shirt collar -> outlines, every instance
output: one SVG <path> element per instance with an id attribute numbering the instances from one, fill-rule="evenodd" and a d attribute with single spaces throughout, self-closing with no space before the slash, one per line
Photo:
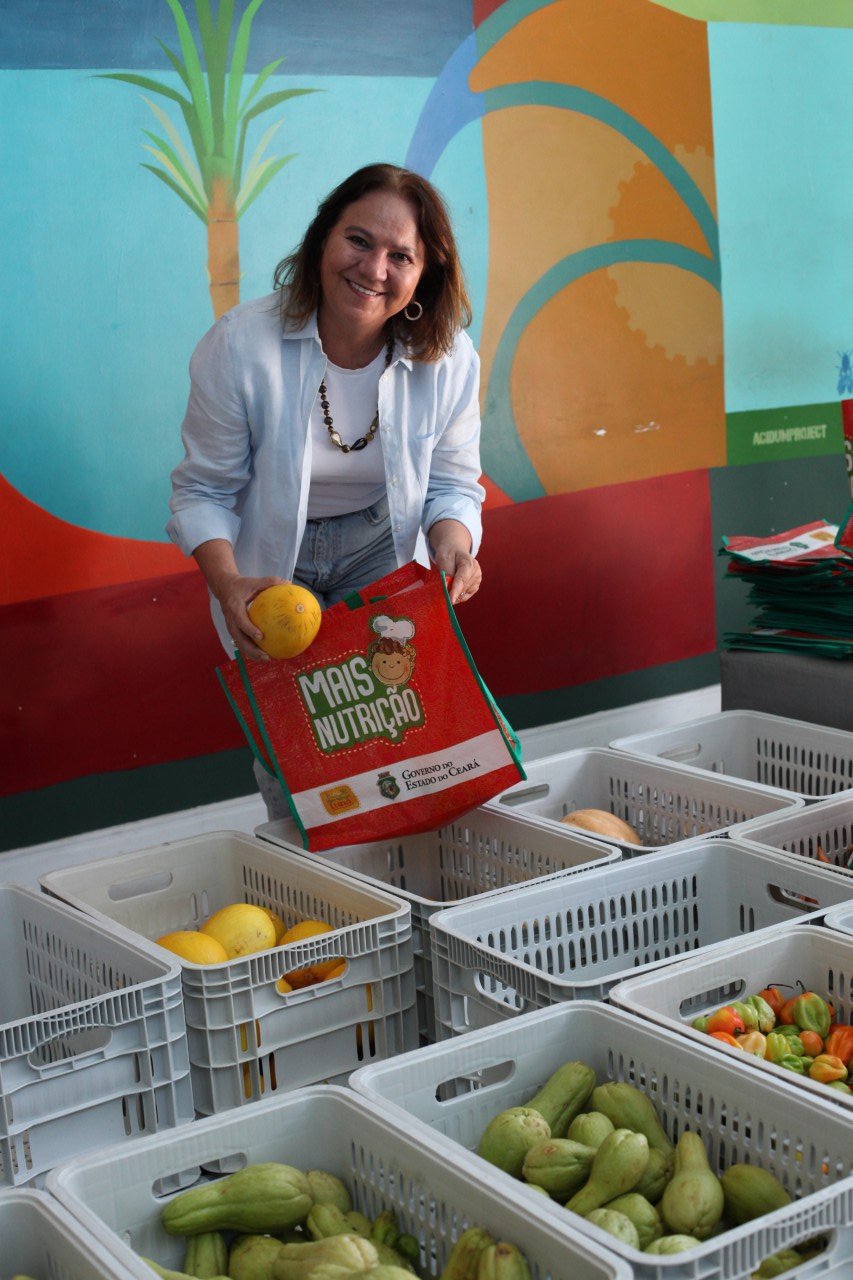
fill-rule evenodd
<path id="1" fill-rule="evenodd" d="M 295 322 L 289 318 L 285 318 L 282 330 L 282 339 L 313 340 L 320 346 L 320 340 L 317 325 L 316 310 L 302 323 Z M 413 362 L 409 348 L 396 341 L 395 346 L 395 352 L 392 362 L 392 366 L 399 363 L 411 370 L 413 366 Z"/>

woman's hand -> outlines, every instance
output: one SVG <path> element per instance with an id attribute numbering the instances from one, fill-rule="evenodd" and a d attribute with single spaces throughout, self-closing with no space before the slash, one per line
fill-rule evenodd
<path id="1" fill-rule="evenodd" d="M 255 660 L 268 661 L 269 655 L 259 648 L 257 643 L 264 635 L 248 616 L 248 605 L 262 590 L 285 581 L 276 577 L 245 577 L 236 572 L 219 579 L 214 593 L 222 609 L 228 631 L 243 656 Z"/>
<path id="2" fill-rule="evenodd" d="M 429 546 L 435 566 L 451 577 L 450 596 L 451 603 L 455 605 L 471 598 L 478 590 L 482 580 L 482 572 L 477 561 L 470 552 L 471 537 L 466 527 L 460 522 L 448 519 L 435 522 L 429 532 Z"/>
<path id="3" fill-rule="evenodd" d="M 285 581 L 277 577 L 246 577 L 238 571 L 231 544 L 223 539 L 211 539 L 197 546 L 193 553 L 211 592 L 221 606 L 229 634 L 243 656 L 251 659 L 266 661 L 269 656 L 256 644 L 263 634 L 248 617 L 247 606 L 262 590 Z"/>

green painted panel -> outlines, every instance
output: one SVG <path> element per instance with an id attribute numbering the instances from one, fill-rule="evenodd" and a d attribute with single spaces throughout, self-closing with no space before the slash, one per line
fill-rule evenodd
<path id="1" fill-rule="evenodd" d="M 824 456 L 836 454 L 841 458 L 844 452 L 841 404 L 831 403 L 739 412 L 726 414 L 727 436 L 727 460 L 729 465 L 760 463 L 785 459 Z"/>
<path id="2" fill-rule="evenodd" d="M 701 21 L 735 22 L 834 27 L 853 27 L 853 14 L 849 0 L 652 0 L 660 6 Z"/>

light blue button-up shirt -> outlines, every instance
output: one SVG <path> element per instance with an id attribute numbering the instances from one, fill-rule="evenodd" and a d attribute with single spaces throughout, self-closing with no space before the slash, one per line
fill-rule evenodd
<path id="1" fill-rule="evenodd" d="M 242 575 L 292 577 L 306 524 L 311 471 L 310 414 L 327 365 L 314 316 L 301 327 L 281 322 L 278 292 L 234 308 L 215 323 L 199 343 L 190 361 L 191 389 L 182 429 L 185 457 L 172 474 L 171 518 L 166 527 L 169 536 L 188 556 L 204 541 L 220 538 L 231 543 Z M 480 509 L 486 493 L 479 483 L 479 357 L 467 334 L 460 332 L 450 354 L 432 363 L 415 361 L 399 346 L 379 382 L 379 417 L 393 539 L 399 565 L 414 559 L 419 531 L 427 532 L 437 520 L 452 518 L 468 527 L 475 555 L 481 539 Z M 214 622 L 228 652 L 234 649 L 218 604 L 212 599 Z"/>

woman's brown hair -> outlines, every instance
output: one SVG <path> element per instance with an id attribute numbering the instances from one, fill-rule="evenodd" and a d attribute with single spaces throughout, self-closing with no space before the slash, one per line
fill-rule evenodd
<path id="1" fill-rule="evenodd" d="M 320 304 L 320 263 L 326 239 L 346 207 L 373 191 L 385 191 L 409 201 L 416 211 L 418 230 L 424 246 L 424 268 L 414 296 L 424 309 L 420 320 L 410 323 L 401 311 L 391 321 L 396 336 L 410 347 L 413 357 L 424 362 L 434 361 L 450 351 L 457 332 L 471 322 L 471 308 L 447 208 L 441 195 L 431 183 L 414 172 L 387 163 L 366 165 L 348 177 L 322 201 L 299 246 L 275 267 L 274 288 L 281 290 L 281 318 L 303 324 Z"/>

